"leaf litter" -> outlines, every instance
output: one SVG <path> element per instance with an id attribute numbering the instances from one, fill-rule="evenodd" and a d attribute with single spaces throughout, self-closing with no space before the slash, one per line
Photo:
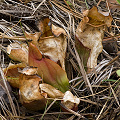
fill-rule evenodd
<path id="1" fill-rule="evenodd" d="M 4 97 L 0 99 L 1 109 L 1 118 L 4 119 L 40 119 L 39 118 L 47 120 L 52 119 L 98 119 L 104 120 L 111 119 L 119 120 L 119 101 L 120 97 L 119 92 L 120 88 L 119 81 L 119 77 L 118 73 L 120 68 L 119 57 L 119 24 L 119 7 L 119 3 L 114 0 L 98 1 L 94 0 L 86 1 L 56 1 L 52 0 L 48 1 L 45 0 L 41 1 L 33 0 L 29 1 L 13 0 L 3 0 L 0 4 L 0 38 L 1 46 L 0 44 L 1 58 L 0 56 L 1 64 L 1 79 L 3 82 L 7 91 L 6 93 L 10 102 L 6 104 L 6 98 Z M 6 79 L 12 87 L 12 91 L 14 94 L 14 98 L 11 97 L 10 91 L 6 85 Z M 66 101 L 64 95 L 66 91 L 71 93 L 66 95 Z M 30 53 L 30 46 L 33 46 Z M 4 90 L 1 89 L 3 94 Z M 72 96 L 73 100 L 69 97 Z M 15 102 L 15 96 L 17 99 Z"/>

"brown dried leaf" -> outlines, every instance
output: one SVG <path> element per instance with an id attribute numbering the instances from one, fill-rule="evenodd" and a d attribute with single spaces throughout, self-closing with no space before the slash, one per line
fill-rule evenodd
<path id="1" fill-rule="evenodd" d="M 38 69 L 34 67 L 35 68 L 31 67 L 25 67 L 23 70 L 19 70 L 20 73 L 28 75 L 33 75 L 37 74 L 37 71 Z"/>
<path id="2" fill-rule="evenodd" d="M 40 89 L 39 88 L 39 83 L 41 82 L 41 78 L 35 75 L 29 75 L 21 74 L 20 79 L 20 101 L 23 105 L 25 107 L 30 110 L 35 110 L 33 111 L 41 110 L 45 108 L 47 95 L 46 93 L 41 93 Z"/>
<path id="3" fill-rule="evenodd" d="M 53 26 L 48 26 L 48 24 L 50 21 L 50 19 L 48 18 L 44 18 L 46 19 L 41 20 L 38 25 L 39 30 L 42 32 L 42 35 L 39 40 L 39 49 L 42 53 L 44 55 L 48 57 L 52 60 L 56 62 L 60 61 L 60 64 L 65 71 L 65 62 L 64 64 L 65 55 L 67 44 L 66 37 L 63 35 L 66 35 L 65 31 L 63 31 L 65 30 L 52 24 L 52 25 Z M 51 29 L 50 27 L 51 27 L 53 28 Z M 55 37 L 56 36 L 58 37 Z"/>
<path id="4" fill-rule="evenodd" d="M 68 91 L 66 92 L 65 93 L 63 99 L 63 101 L 61 103 L 66 107 L 72 110 L 77 111 L 78 105 L 80 103 L 80 99 L 75 96 L 69 91 Z"/>
<path id="5" fill-rule="evenodd" d="M 18 68 L 23 69 L 25 66 L 26 68 L 26 65 L 22 63 L 18 64 L 14 64 L 10 63 L 8 67 L 4 69 L 4 73 L 6 77 L 8 82 L 9 82 L 12 87 L 19 88 L 19 77 L 20 73 L 18 72 Z"/>
<path id="6" fill-rule="evenodd" d="M 38 40 L 41 34 L 41 32 L 29 33 L 26 31 L 25 32 L 25 36 L 27 40 L 32 40 L 32 43 L 37 46 L 38 46 Z"/>
<path id="7" fill-rule="evenodd" d="M 42 35 L 39 40 L 39 49 L 42 53 L 44 55 L 48 57 L 52 60 L 56 62 L 60 61 L 60 64 L 65 71 L 65 64 L 64 62 L 65 56 L 67 45 L 67 43 L 65 35 L 66 35 L 65 30 L 52 24 L 52 29 L 51 31 L 50 26 L 48 26 L 49 21 L 50 22 L 49 18 L 46 18 L 44 19 L 39 22 L 39 26 L 38 27 L 42 33 Z M 58 37 L 55 37 L 56 36 Z"/>
<path id="8" fill-rule="evenodd" d="M 59 27 L 52 24 L 52 33 L 56 36 L 58 37 L 59 36 L 62 34 L 66 35 L 66 33 L 64 29 Z"/>
<path id="9" fill-rule="evenodd" d="M 86 27 L 87 22 L 88 24 L 89 19 L 86 15 L 85 18 L 84 16 L 79 25 L 79 32 L 83 32 Z"/>
<path id="10" fill-rule="evenodd" d="M 65 55 L 66 51 L 67 43 L 65 36 L 62 34 L 58 37 L 51 37 L 39 39 L 39 49 L 42 53 L 44 55 L 48 57 L 52 60 L 56 62 L 60 61 L 60 63 L 63 69 L 65 70 L 65 61 L 64 63 Z"/>
<path id="11" fill-rule="evenodd" d="M 53 35 L 50 27 L 48 24 L 50 21 L 50 19 L 48 18 L 44 18 L 38 22 L 38 27 L 42 34 L 41 33 L 41 37 L 45 37 L 52 36 Z"/>
<path id="12" fill-rule="evenodd" d="M 22 62 L 28 64 L 28 48 L 27 44 L 22 44 L 14 43 L 10 43 L 12 44 L 8 45 L 7 49 L 7 53 L 10 55 L 8 55 L 12 60 Z"/>
<path id="13" fill-rule="evenodd" d="M 60 64 L 65 71 L 65 63 L 64 61 L 66 52 L 67 44 L 66 36 L 64 35 L 66 35 L 65 30 L 61 28 L 54 25 L 52 25 L 52 29 L 51 30 L 49 25 L 48 27 L 48 24 L 50 20 L 47 18 L 46 18 L 42 20 L 38 23 L 38 27 L 41 32 L 35 33 L 29 33 L 25 32 L 25 35 L 27 39 L 31 39 L 33 44 L 38 47 L 38 48 L 42 54 L 43 55 L 49 58 L 55 62 Z M 55 37 L 56 36 L 58 37 Z"/>
<path id="14" fill-rule="evenodd" d="M 89 53 L 89 50 L 85 52 L 88 52 L 85 54 L 88 56 L 86 56 L 82 55 L 87 58 L 86 59 L 88 58 L 87 65 L 88 68 L 92 68 L 96 66 L 97 64 L 97 60 L 98 56 L 102 51 L 103 47 L 102 44 L 103 34 L 103 30 L 102 32 L 103 28 L 102 27 L 100 28 L 95 28 L 91 26 L 87 26 L 87 29 L 84 30 L 84 32 L 79 32 L 79 26 L 76 31 L 76 36 L 83 45 L 84 46 L 87 48 L 90 49 L 90 54 L 88 54 L 90 55 L 86 54 Z M 78 51 L 83 51 L 79 48 L 81 47 L 77 44 L 76 43 L 76 48 L 80 50 Z M 80 53 L 79 55 L 82 53 L 78 52 Z"/>
<path id="15" fill-rule="evenodd" d="M 88 23 L 95 27 L 98 27 L 104 25 L 108 25 L 106 26 L 110 27 L 112 21 L 112 17 L 109 15 L 110 16 L 105 16 L 102 14 L 98 12 L 97 8 L 93 6 L 94 7 L 90 9 L 87 17 L 89 18 L 89 22 Z"/>
<path id="16" fill-rule="evenodd" d="M 103 48 L 102 43 L 102 41 L 104 33 L 103 28 L 104 28 L 103 24 L 104 25 L 110 26 L 112 21 L 112 19 L 110 15 L 109 16 L 105 16 L 102 14 L 98 12 L 96 7 L 93 7 L 93 8 L 89 10 L 88 16 L 85 16 L 82 20 L 78 26 L 76 30 L 76 47 L 80 56 L 80 57 L 82 60 L 84 64 L 84 66 L 86 66 L 91 69 L 92 68 L 96 66 L 97 64 L 97 60 L 98 56 L 101 52 Z"/>
<path id="17" fill-rule="evenodd" d="M 39 85 L 41 90 L 42 91 L 46 93 L 47 93 L 48 97 L 52 98 L 56 98 L 63 97 L 65 95 L 63 93 L 52 86 L 48 84 L 44 83 L 42 83 Z"/>

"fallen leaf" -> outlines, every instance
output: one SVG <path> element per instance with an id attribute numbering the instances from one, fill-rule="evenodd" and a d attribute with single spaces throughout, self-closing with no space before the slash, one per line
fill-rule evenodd
<path id="1" fill-rule="evenodd" d="M 52 36 L 54 37 L 43 38 L 39 39 L 39 49 L 43 55 L 47 56 L 48 57 L 52 60 L 56 62 L 57 63 L 59 61 L 62 68 L 65 70 L 65 63 L 64 61 L 66 52 L 67 42 L 65 37 L 63 34 L 58 37 L 56 37 Z"/>
<path id="2" fill-rule="evenodd" d="M 49 84 L 63 92 L 67 91 L 69 88 L 69 84 L 67 76 L 65 71 L 57 64 L 53 61 L 49 59 L 45 58 L 42 57 L 42 55 L 36 46 L 31 43 L 29 45 L 29 66 L 37 67 L 38 68 L 38 72 L 37 70 L 39 76 L 43 79 L 44 82 Z"/>
<path id="3" fill-rule="evenodd" d="M 37 68 L 33 67 L 35 68 L 31 67 L 26 67 L 23 69 L 18 71 L 20 72 L 20 73 L 28 75 L 33 75 L 37 74 Z"/>
<path id="4" fill-rule="evenodd" d="M 41 93 L 40 89 L 39 88 L 39 84 L 42 80 L 39 76 L 35 75 L 31 75 L 21 74 L 20 77 L 20 85 L 19 89 L 20 97 L 20 101 L 24 107 L 25 107 L 30 110 L 34 110 L 35 111 L 44 109 L 46 105 L 46 101 L 47 95 L 46 93 Z M 28 74 L 30 72 L 28 71 L 24 72 L 26 71 L 23 72 Z"/>
<path id="5" fill-rule="evenodd" d="M 89 24 L 94 27 L 99 27 L 105 25 L 107 25 L 109 28 L 111 26 L 112 18 L 110 15 L 106 16 L 102 15 L 104 14 L 99 13 L 96 7 L 94 5 L 93 8 L 90 9 L 87 17 L 89 18 L 89 20 L 87 24 Z"/>
<path id="6" fill-rule="evenodd" d="M 25 66 L 26 68 L 26 65 L 22 63 L 16 64 L 14 64 L 10 63 L 8 67 L 3 70 L 8 82 L 9 82 L 12 87 L 19 88 L 19 77 L 20 73 L 18 72 L 18 68 L 23 69 Z"/>
<path id="7" fill-rule="evenodd" d="M 48 84 L 44 83 L 42 83 L 39 85 L 41 90 L 42 91 L 46 93 L 47 93 L 48 97 L 53 98 L 63 98 L 64 94 L 63 93 L 52 86 Z"/>
<path id="8" fill-rule="evenodd" d="M 32 40 L 32 43 L 38 47 L 38 40 L 41 34 L 41 32 L 29 33 L 26 31 L 25 32 L 25 38 L 28 40 Z"/>
<path id="9" fill-rule="evenodd" d="M 28 48 L 27 44 L 22 44 L 14 43 L 10 43 L 12 44 L 8 45 L 7 50 L 8 55 L 12 60 L 22 62 L 28 64 Z"/>
<path id="10" fill-rule="evenodd" d="M 78 107 L 79 102 L 80 104 L 80 99 L 76 97 L 78 96 L 74 96 L 70 91 L 66 91 L 63 98 L 63 101 L 60 102 L 66 107 L 72 110 L 77 111 Z"/>
<path id="11" fill-rule="evenodd" d="M 51 20 L 47 17 L 42 19 L 38 22 L 38 26 L 37 24 L 39 31 L 40 29 L 41 35 L 41 37 L 45 37 L 52 36 L 53 35 L 51 30 L 50 25 L 48 25 L 50 21 Z"/>
<path id="12" fill-rule="evenodd" d="M 26 38 L 32 40 L 32 43 L 36 46 L 37 46 L 40 51 L 41 51 L 42 55 L 43 55 L 54 61 L 60 65 L 65 71 L 65 63 L 64 61 L 66 52 L 67 44 L 66 35 L 65 37 L 66 33 L 65 30 L 59 27 L 52 24 L 50 27 L 48 24 L 50 21 L 50 19 L 48 18 L 44 18 L 44 19 L 38 22 L 38 27 L 41 32 L 31 33 L 29 33 L 25 32 L 25 34 Z"/>
<path id="13" fill-rule="evenodd" d="M 66 35 L 66 33 L 64 29 L 59 27 L 52 24 L 52 33 L 56 36 L 58 37 L 59 36 L 62 34 Z"/>
<path id="14" fill-rule="evenodd" d="M 98 12 L 96 7 L 92 7 L 94 8 L 90 9 L 87 15 L 87 16 L 84 17 L 79 24 L 76 30 L 76 40 L 75 38 L 76 49 L 77 49 L 81 59 L 83 61 L 84 65 L 84 66 L 88 68 L 88 72 L 90 72 L 92 68 L 94 68 L 97 64 L 97 60 L 98 56 L 102 51 L 103 47 L 102 45 L 102 41 L 104 34 L 104 30 L 103 32 L 104 26 L 108 26 L 109 27 L 111 25 L 112 19 L 110 15 L 109 16 L 105 16 L 102 14 Z"/>

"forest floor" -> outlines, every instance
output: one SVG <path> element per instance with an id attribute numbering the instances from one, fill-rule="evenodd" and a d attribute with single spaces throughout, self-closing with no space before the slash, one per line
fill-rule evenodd
<path id="1" fill-rule="evenodd" d="M 0 88 L 0 116 L 1 120 L 24 120 L 22 119 L 31 120 L 120 120 L 120 65 L 120 23 L 120 5 L 119 1 L 115 0 L 23 0 L 0 0 L 0 66 L 1 79 Z M 9 83 L 5 81 L 7 79 L 3 69 L 7 68 L 10 63 L 15 64 L 19 64 L 13 59 L 11 59 L 7 50 L 7 46 L 13 43 L 23 44 L 24 43 L 28 45 L 29 42 L 37 37 L 40 39 L 46 37 L 50 38 L 52 26 L 51 25 L 59 26 L 52 34 L 55 37 L 59 37 L 58 32 L 63 33 L 66 41 L 66 47 L 62 43 L 62 50 L 66 49 L 65 53 L 65 57 L 59 58 L 57 59 L 57 63 L 64 69 L 65 64 L 65 71 L 69 80 L 69 89 L 73 94 L 79 98 L 80 102 L 77 107 L 76 111 L 68 109 L 64 106 L 61 106 L 66 110 L 62 110 L 59 99 L 54 99 L 51 104 L 47 104 L 43 110 L 33 111 L 25 108 L 21 103 L 19 99 L 19 89 L 9 85 Z M 82 45 L 76 42 L 76 39 L 81 40 L 85 40 L 84 38 L 88 38 L 86 40 L 90 42 L 89 44 L 85 53 L 83 51 L 83 60 L 79 49 Z M 86 62 L 91 54 L 91 50 L 95 55 L 90 59 L 94 59 L 90 65 Z M 26 31 L 32 36 L 29 40 L 26 36 Z M 35 36 L 34 34 L 38 33 L 41 32 L 41 36 Z M 46 18 L 50 20 L 48 22 L 46 25 L 45 20 Z M 58 57 L 63 53 L 59 51 Z M 91 32 L 92 36 L 87 36 L 86 34 L 90 34 Z M 87 30 L 91 28 L 92 32 Z M 44 48 L 47 52 L 47 50 L 44 46 L 41 52 Z M 87 17 L 88 21 L 84 21 Z M 78 25 L 80 25 L 80 29 L 78 29 Z M 78 31 L 82 31 L 79 35 Z M 56 47 L 54 51 L 59 49 Z M 92 11 L 93 6 L 95 10 Z M 61 30 L 57 32 L 58 28 Z M 66 62 L 61 63 L 62 60 Z M 96 45 L 99 40 L 98 46 Z M 41 21 L 44 23 L 41 25 Z M 96 35 L 96 38 L 92 37 Z M 47 53 L 47 59 L 49 56 Z M 86 33 L 83 35 L 82 32 Z M 48 53 L 51 51 L 49 49 Z M 19 53 L 18 57 L 21 55 Z M 78 37 L 80 34 L 80 38 Z M 97 10 L 98 12 L 94 11 Z M 88 42 L 84 43 L 87 44 Z"/>

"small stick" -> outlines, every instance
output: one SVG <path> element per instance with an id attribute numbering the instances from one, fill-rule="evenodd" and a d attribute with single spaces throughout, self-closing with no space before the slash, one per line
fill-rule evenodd
<path id="1" fill-rule="evenodd" d="M 110 61 L 106 66 L 108 66 L 114 62 L 118 59 L 120 55 L 117 56 Z"/>

